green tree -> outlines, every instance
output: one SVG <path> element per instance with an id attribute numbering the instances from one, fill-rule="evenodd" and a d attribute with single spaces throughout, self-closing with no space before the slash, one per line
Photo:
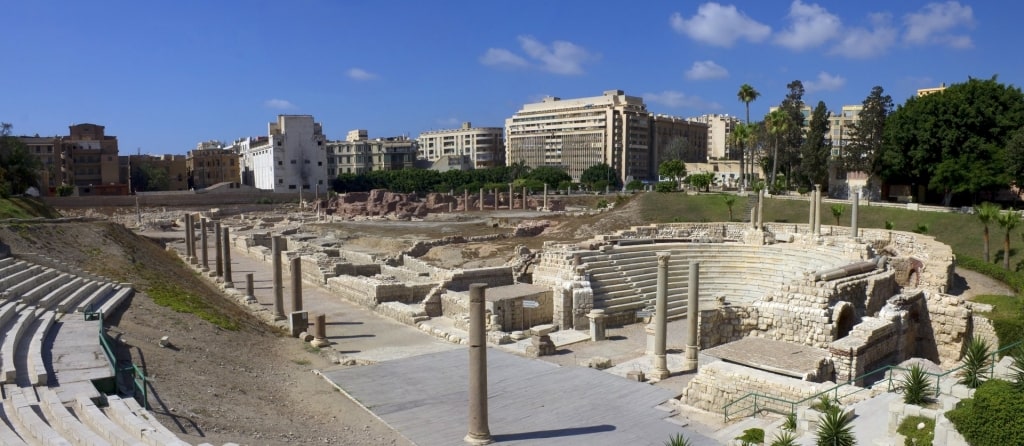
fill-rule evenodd
<path id="1" fill-rule="evenodd" d="M 840 217 L 844 214 L 845 210 L 845 206 L 842 204 L 833 204 L 830 209 L 833 216 L 836 222 L 836 226 L 840 226 Z"/>
<path id="2" fill-rule="evenodd" d="M 805 90 L 801 80 L 795 80 L 787 84 L 788 93 L 780 105 L 780 109 L 784 111 L 789 118 L 790 125 L 783 134 L 783 150 L 778 155 L 782 164 L 786 169 L 786 175 L 787 187 L 793 175 L 794 165 L 799 162 L 799 151 L 803 138 L 803 128 L 805 120 L 803 113 L 804 102 L 803 97 Z"/>
<path id="3" fill-rule="evenodd" d="M 678 187 L 680 182 L 687 174 L 687 169 L 685 163 L 680 160 L 669 160 L 661 163 L 658 169 L 659 176 L 671 178 L 676 182 Z"/>
<path id="4" fill-rule="evenodd" d="M 563 168 L 554 166 L 539 166 L 531 170 L 525 175 L 525 178 L 537 180 L 553 188 L 555 187 L 564 181 L 571 181 L 571 176 Z"/>
<path id="5" fill-rule="evenodd" d="M 1004 213 L 1000 213 L 996 221 L 1005 232 L 1003 257 L 1004 265 L 1004 269 L 1009 270 L 1010 260 L 1009 262 L 1010 252 L 1010 235 L 1013 230 L 1020 222 L 1020 216 L 1013 210 Z"/>
<path id="6" fill-rule="evenodd" d="M 746 112 L 746 119 L 745 124 L 750 125 L 750 103 L 756 100 L 761 94 L 749 84 L 744 83 L 740 87 L 736 97 L 745 104 Z M 740 158 L 739 156 L 741 177 L 745 174 L 746 145 L 745 137 L 744 139 L 738 139 L 740 150 Z M 743 187 L 746 187 L 746 179 L 742 180 Z"/>
<path id="7" fill-rule="evenodd" d="M 729 214 L 729 221 L 733 221 L 733 209 L 737 198 L 733 195 L 724 195 L 724 202 L 728 208 Z"/>
<path id="8" fill-rule="evenodd" d="M 996 379 L 987 381 L 978 387 L 972 398 L 961 400 L 954 409 L 946 413 L 946 417 L 953 423 L 956 429 L 970 445 L 1019 445 L 1024 444 L 1024 396 L 1015 389 L 1012 383 Z"/>
<path id="9" fill-rule="evenodd" d="M 776 177 L 778 169 L 780 146 L 793 125 L 789 116 L 783 109 L 776 109 L 768 114 L 765 118 L 765 122 L 768 133 L 771 135 L 773 142 L 772 160 L 771 161 L 772 166 L 768 184 L 773 186 L 776 182 Z"/>
<path id="10" fill-rule="evenodd" d="M 1010 171 L 1010 177 L 1018 187 L 1024 185 L 1024 126 L 1011 132 L 1006 145 L 1007 164 Z"/>
<path id="11" fill-rule="evenodd" d="M 748 185 L 746 171 L 743 162 L 743 157 L 747 147 L 752 147 L 752 143 L 754 138 L 755 129 L 755 125 L 747 124 L 740 124 L 735 126 L 733 130 L 729 135 L 731 145 L 740 147 L 741 158 L 740 160 L 741 184 L 745 189 Z"/>
<path id="12" fill-rule="evenodd" d="M 886 119 L 893 109 L 893 102 L 891 96 L 884 94 L 884 89 L 880 86 L 875 86 L 862 103 L 862 109 L 859 113 L 857 119 L 852 122 L 848 131 L 849 139 L 843 147 L 841 157 L 841 168 L 851 172 L 855 171 L 875 173 L 877 169 L 876 162 L 876 156 L 881 150 Z"/>
<path id="13" fill-rule="evenodd" d="M 910 98 L 886 119 L 883 135 L 882 153 L 878 158 L 878 175 L 889 183 L 919 184 L 942 195 L 942 204 L 951 205 L 954 194 L 961 194 L 975 203 L 979 192 L 997 190 L 1009 186 L 1013 161 L 1008 158 L 1008 145 L 1011 135 L 1024 125 L 1024 95 L 1019 88 L 1004 86 L 993 77 L 987 80 L 970 79 L 965 83 L 952 85 L 940 93 Z"/>
<path id="14" fill-rule="evenodd" d="M 30 153 L 27 147 L 20 139 L 11 135 L 13 127 L 10 123 L 0 123 L 0 197 L 6 197 L 12 194 L 21 194 L 31 187 L 39 187 L 39 174 L 42 164 L 38 157 Z"/>
<path id="15" fill-rule="evenodd" d="M 531 167 L 526 164 L 525 160 L 521 160 L 516 162 L 509 164 L 508 168 L 509 180 L 515 180 L 520 178 L 524 176 L 530 172 Z"/>
<path id="16" fill-rule="evenodd" d="M 989 224 L 997 220 L 1000 214 L 1000 207 L 993 203 L 985 202 L 976 207 L 976 214 L 978 218 L 983 225 L 983 258 L 987 264 L 990 260 L 990 239 Z"/>
<path id="17" fill-rule="evenodd" d="M 168 176 L 168 172 L 163 168 L 155 166 L 148 162 L 142 162 L 131 166 L 131 176 L 132 186 L 135 191 L 143 192 L 150 191 L 167 191 L 170 187 L 170 180 Z"/>
<path id="18" fill-rule="evenodd" d="M 625 186 L 627 190 L 635 192 L 635 191 L 640 190 L 644 188 L 644 185 L 642 181 L 634 179 L 629 182 Z"/>
<path id="19" fill-rule="evenodd" d="M 583 171 L 580 178 L 580 182 L 586 185 L 593 190 L 604 189 L 603 184 L 610 186 L 614 189 L 618 189 L 621 185 L 620 179 L 617 172 L 612 167 L 605 163 L 601 163 L 589 167 Z"/>
<path id="20" fill-rule="evenodd" d="M 714 172 L 705 172 L 703 173 L 695 173 L 687 176 L 684 181 L 687 184 L 699 190 L 710 191 L 710 186 L 714 183 L 716 178 Z"/>
<path id="21" fill-rule="evenodd" d="M 828 111 L 824 101 L 819 101 L 812 114 L 809 124 L 809 129 L 801 147 L 801 171 L 804 178 L 808 181 L 811 188 L 816 184 L 824 185 L 823 189 L 827 191 L 829 159 L 831 155 L 831 146 L 825 141 L 829 131 Z"/>

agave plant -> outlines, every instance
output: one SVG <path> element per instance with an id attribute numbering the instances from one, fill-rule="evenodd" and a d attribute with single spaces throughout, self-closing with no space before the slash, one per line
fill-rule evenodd
<path id="1" fill-rule="evenodd" d="M 797 446 L 796 437 L 792 432 L 786 431 L 777 433 L 774 437 L 773 440 L 770 444 L 770 446 Z"/>
<path id="2" fill-rule="evenodd" d="M 816 444 L 819 446 L 852 446 L 857 444 L 852 431 L 852 415 L 838 407 L 834 407 L 823 413 L 819 420 L 817 431 L 817 439 Z"/>
<path id="3" fill-rule="evenodd" d="M 918 364 L 914 364 L 901 380 L 903 397 L 904 403 L 909 404 L 920 405 L 929 402 L 932 383 L 924 369 Z"/>
<path id="4" fill-rule="evenodd" d="M 1014 387 L 1019 391 L 1024 391 L 1024 344 L 1014 349 L 1011 355 L 1013 361 L 1010 368 L 1012 373 Z"/>
<path id="5" fill-rule="evenodd" d="M 676 434 L 663 444 L 666 446 L 691 446 L 692 443 L 685 437 L 681 434 Z"/>
<path id="6" fill-rule="evenodd" d="M 782 426 L 782 429 L 789 432 L 795 432 L 797 427 L 797 416 L 795 412 L 792 412 L 787 415 L 785 420 Z"/>
<path id="7" fill-rule="evenodd" d="M 986 370 L 991 366 L 991 349 L 987 341 L 980 337 L 975 336 L 968 345 L 963 360 L 963 374 L 960 383 L 970 388 L 974 389 L 980 386 L 985 379 L 984 374 Z"/>

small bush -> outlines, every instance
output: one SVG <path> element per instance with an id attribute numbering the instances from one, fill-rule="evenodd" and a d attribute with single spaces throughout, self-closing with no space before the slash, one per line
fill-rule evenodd
<path id="1" fill-rule="evenodd" d="M 606 199 L 602 199 L 597 202 L 596 207 L 596 208 L 600 209 L 604 209 L 609 207 L 609 203 Z"/>
<path id="2" fill-rule="evenodd" d="M 929 230 L 929 225 L 924 223 L 918 223 L 916 227 L 913 230 L 914 233 L 923 234 L 927 234 Z"/>
<path id="3" fill-rule="evenodd" d="M 897 432 L 905 437 L 905 446 L 929 446 L 933 444 L 935 421 L 931 418 L 919 416 L 908 416 L 899 425 Z M 919 428 L 922 422 L 924 426 Z"/>
<path id="4" fill-rule="evenodd" d="M 765 433 L 763 429 L 757 428 L 751 428 L 744 430 L 743 435 L 736 437 L 744 446 L 764 444 Z"/>
<path id="5" fill-rule="evenodd" d="M 904 403 L 916 405 L 921 405 L 930 401 L 930 395 L 932 387 L 932 383 L 925 371 L 919 364 L 914 364 L 901 380 Z"/>
<path id="6" fill-rule="evenodd" d="M 677 186 L 675 182 L 669 181 L 663 181 L 657 183 L 655 187 L 655 192 L 665 193 L 672 192 L 676 191 Z"/>
<path id="7" fill-rule="evenodd" d="M 983 338 L 975 336 L 967 346 L 965 355 L 962 361 L 964 365 L 960 383 L 970 388 L 975 389 L 979 387 L 985 379 L 984 375 L 988 370 L 991 364 L 991 349 L 987 342 Z"/>
<path id="8" fill-rule="evenodd" d="M 957 404 L 956 408 L 946 413 L 947 418 L 952 421 L 958 432 L 963 435 L 969 444 L 978 445 L 1024 445 L 1024 395 L 1009 382 L 994 379 L 985 382 L 977 388 L 973 398 L 963 400 Z"/>

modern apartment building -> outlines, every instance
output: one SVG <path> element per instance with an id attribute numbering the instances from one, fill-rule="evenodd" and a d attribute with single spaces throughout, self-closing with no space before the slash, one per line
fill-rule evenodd
<path id="1" fill-rule="evenodd" d="M 334 178 L 341 174 L 358 174 L 378 170 L 400 170 L 414 167 L 419 147 L 416 140 L 412 140 L 405 136 L 369 139 L 367 130 L 354 130 L 349 132 L 345 141 L 327 141 L 327 162 L 326 175 L 330 178 Z"/>
<path id="2" fill-rule="evenodd" d="M 328 185 L 326 146 L 326 140 L 320 123 L 315 122 L 312 115 L 279 115 L 276 122 L 268 123 L 268 135 L 266 140 L 248 138 L 243 140 L 245 144 L 237 144 L 243 150 L 239 152 L 241 168 L 240 174 L 242 183 L 260 189 L 281 192 L 312 190 L 318 186 L 324 188 Z"/>
<path id="3" fill-rule="evenodd" d="M 831 153 L 831 157 L 837 157 L 841 155 L 842 149 L 850 140 L 851 124 L 858 121 L 860 112 L 863 110 L 863 104 L 856 105 L 844 105 L 839 113 L 830 113 L 829 120 L 829 131 L 826 135 L 832 148 Z"/>
<path id="4" fill-rule="evenodd" d="M 127 185 L 122 181 L 119 169 L 118 142 L 115 136 L 106 135 L 104 126 L 94 124 L 84 123 L 69 126 L 69 134 L 65 136 L 43 137 L 35 136 L 29 137 L 25 136 L 17 137 L 28 147 L 29 152 L 38 156 L 43 165 L 40 173 L 42 190 L 41 194 L 54 194 L 57 186 L 64 184 L 78 186 L 79 195 L 99 195 L 128 194 Z"/>
<path id="5" fill-rule="evenodd" d="M 574 181 L 579 181 L 583 171 L 591 166 L 604 163 L 612 167 L 624 183 L 632 179 L 651 178 L 650 141 L 651 133 L 649 116 L 642 98 L 626 95 L 620 90 L 608 90 L 600 96 L 561 100 L 556 97 L 546 97 L 541 102 L 526 104 L 505 122 L 505 160 L 509 163 L 523 161 L 529 167 L 556 166 L 564 168 Z"/>
<path id="6" fill-rule="evenodd" d="M 421 133 L 417 139 L 420 151 L 417 158 L 433 162 L 438 161 L 443 157 L 456 156 L 469 156 L 473 162 L 474 168 L 487 168 L 505 165 L 505 150 L 503 134 L 503 127 L 473 127 L 470 122 L 466 122 L 458 129 L 437 130 Z"/>
<path id="7" fill-rule="evenodd" d="M 740 118 L 726 114 L 707 114 L 690 118 L 687 120 L 707 125 L 706 150 L 705 158 L 701 160 L 696 160 L 693 162 L 706 162 L 710 160 L 733 159 L 738 159 L 739 155 L 738 151 L 732 150 L 729 139 L 735 127 L 741 123 Z"/>
<path id="8" fill-rule="evenodd" d="M 186 162 L 186 166 L 192 183 L 190 188 L 200 189 L 224 182 L 241 183 L 238 152 L 218 141 L 205 141 L 197 144 L 196 149 L 188 152 Z"/>
<path id="9" fill-rule="evenodd" d="M 652 151 L 650 171 L 656 175 L 658 168 L 663 161 L 678 159 L 688 163 L 704 163 L 708 161 L 707 143 L 709 132 L 709 124 L 688 120 L 684 118 L 658 114 L 650 117 L 652 130 L 651 143 Z"/>

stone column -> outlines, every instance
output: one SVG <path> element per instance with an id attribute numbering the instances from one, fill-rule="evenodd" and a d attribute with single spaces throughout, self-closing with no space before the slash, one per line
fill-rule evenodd
<path id="1" fill-rule="evenodd" d="M 606 337 L 605 333 L 605 323 L 604 319 L 608 316 L 605 315 L 605 310 L 601 309 L 592 309 L 587 316 L 590 321 L 590 330 L 591 340 L 596 342 L 597 341 L 605 340 Z"/>
<path id="2" fill-rule="evenodd" d="M 688 335 L 684 361 L 684 366 L 686 370 L 696 370 L 698 363 L 699 339 L 698 327 L 699 317 L 699 262 L 691 261 L 689 265 L 687 313 Z"/>
<path id="3" fill-rule="evenodd" d="M 273 275 L 274 307 L 274 314 L 275 320 L 281 320 L 285 319 L 283 307 L 282 263 L 282 258 L 283 239 L 279 236 L 274 236 L 272 240 L 272 253 Z"/>
<path id="4" fill-rule="evenodd" d="M 528 209 L 527 208 L 527 187 L 524 186 L 522 189 L 522 204 L 521 208 L 524 210 Z"/>
<path id="5" fill-rule="evenodd" d="M 487 287 L 485 284 L 475 283 L 470 285 L 470 299 L 469 360 L 468 433 L 464 438 L 464 442 L 475 445 L 488 444 L 493 442 L 489 429 L 488 419 L 487 368 L 486 352 L 484 295 Z"/>
<path id="6" fill-rule="evenodd" d="M 329 346 L 330 342 L 326 336 L 326 318 L 324 314 L 320 314 L 316 316 L 314 340 L 311 343 L 312 346 L 317 348 Z"/>
<path id="7" fill-rule="evenodd" d="M 820 187 L 820 185 L 815 185 L 815 209 L 814 222 L 813 233 L 815 236 L 820 235 L 821 206 L 822 202 L 822 197 Z"/>
<path id="8" fill-rule="evenodd" d="M 302 295 L 301 259 L 298 255 L 291 260 L 292 293 L 292 312 L 298 312 L 303 310 Z"/>
<path id="9" fill-rule="evenodd" d="M 758 194 L 757 211 L 757 230 L 763 230 L 763 205 L 766 195 L 766 189 L 762 189 Z"/>
<path id="10" fill-rule="evenodd" d="M 667 368 L 666 351 L 667 329 L 667 299 L 668 265 L 670 258 L 670 252 L 657 252 L 658 267 L 655 324 L 654 368 L 651 372 L 651 377 L 659 380 L 668 378 L 671 374 Z"/>
<path id="11" fill-rule="evenodd" d="M 547 211 L 548 203 L 547 204 L 548 197 L 548 187 L 547 183 L 544 184 L 543 201 L 543 209 Z"/>
<path id="12" fill-rule="evenodd" d="M 207 218 L 201 218 L 201 226 L 202 240 L 201 244 L 202 248 L 201 257 L 202 267 L 202 271 L 207 272 L 209 271 L 208 248 L 208 237 Z"/>
<path id="13" fill-rule="evenodd" d="M 809 206 L 808 229 L 809 232 L 813 232 L 814 217 L 815 211 L 815 197 L 816 195 L 814 191 L 810 191 Z"/>
<path id="14" fill-rule="evenodd" d="M 513 209 L 513 205 L 514 201 L 513 196 L 514 198 L 514 187 L 513 183 L 509 183 L 509 200 L 508 209 L 511 210 Z"/>
<path id="15" fill-rule="evenodd" d="M 856 238 L 858 237 L 859 229 L 858 215 L 859 211 L 859 188 L 858 190 L 854 190 L 852 198 L 851 221 L 851 237 Z"/>
<path id="16" fill-rule="evenodd" d="M 499 192 L 497 188 L 493 188 L 492 192 L 494 199 L 494 210 L 498 210 L 499 208 Z"/>
<path id="17" fill-rule="evenodd" d="M 215 271 L 215 275 L 219 278 L 223 276 L 223 271 L 222 250 L 223 250 L 221 234 L 221 224 L 219 221 L 215 223 Z"/>
<path id="18" fill-rule="evenodd" d="M 199 254 L 196 253 L 196 244 L 198 244 L 196 241 L 196 214 L 189 214 L 188 225 L 188 234 L 190 239 L 191 239 L 190 243 L 191 253 L 193 253 L 193 265 L 199 265 Z"/>
<path id="19" fill-rule="evenodd" d="M 229 228 L 225 227 L 223 229 L 223 261 L 224 283 L 225 287 L 234 287 L 232 276 L 230 261 L 230 249 Z"/>
<path id="20" fill-rule="evenodd" d="M 183 224 L 185 232 L 184 234 L 185 244 L 185 260 L 187 264 L 192 264 L 194 259 L 194 255 L 192 251 L 193 244 L 191 242 L 191 232 L 190 228 L 191 218 L 191 214 L 186 213 L 184 216 L 184 220 Z"/>
<path id="21" fill-rule="evenodd" d="M 247 303 L 253 303 L 257 302 L 254 293 L 254 273 L 247 273 L 245 277 L 246 277 L 246 292 L 245 299 Z"/>
<path id="22" fill-rule="evenodd" d="M 479 210 L 482 211 L 484 210 L 484 197 L 485 197 L 483 188 L 480 188 L 479 195 Z"/>
<path id="23" fill-rule="evenodd" d="M 464 201 L 463 211 L 467 213 L 470 209 L 469 210 L 468 193 L 468 189 L 464 189 Z"/>

